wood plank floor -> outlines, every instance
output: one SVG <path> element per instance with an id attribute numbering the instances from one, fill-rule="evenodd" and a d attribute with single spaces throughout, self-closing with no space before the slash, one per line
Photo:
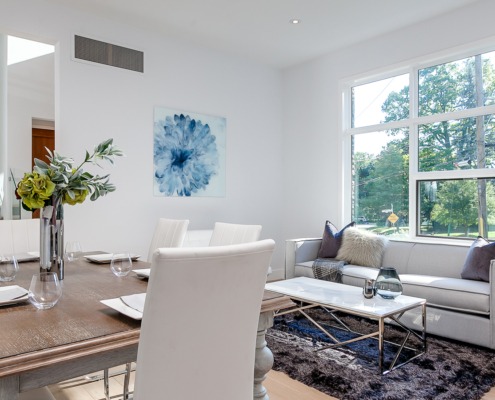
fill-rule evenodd
<path id="1" fill-rule="evenodd" d="M 266 387 L 271 400 L 339 400 L 335 398 L 322 393 L 290 378 L 285 374 L 271 370 L 265 382 Z M 88 382 L 85 378 L 79 378 L 56 385 L 49 386 L 52 393 L 57 400 L 104 400 L 103 381 Z M 121 399 L 123 380 L 123 375 L 116 375 L 110 379 L 110 394 L 114 400 Z M 492 388 L 488 393 L 483 396 L 482 400 L 495 400 L 495 388 Z"/>

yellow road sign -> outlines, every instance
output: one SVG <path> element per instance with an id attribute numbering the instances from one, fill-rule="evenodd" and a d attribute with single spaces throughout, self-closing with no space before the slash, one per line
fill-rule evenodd
<path id="1" fill-rule="evenodd" d="M 395 213 L 391 213 L 387 219 L 389 219 L 387 220 L 393 224 L 399 220 L 399 218 Z"/>

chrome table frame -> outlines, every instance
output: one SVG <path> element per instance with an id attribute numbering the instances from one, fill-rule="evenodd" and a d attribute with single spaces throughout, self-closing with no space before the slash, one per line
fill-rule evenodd
<path id="1" fill-rule="evenodd" d="M 370 311 L 365 311 L 356 306 L 337 304 L 327 301 L 318 301 L 316 293 L 320 288 L 316 288 L 314 292 L 310 290 L 302 290 L 296 295 L 293 290 L 286 290 L 277 285 L 285 285 L 280 282 L 266 284 L 266 289 L 288 296 L 297 303 L 294 307 L 278 312 L 276 316 L 299 312 L 335 343 L 320 348 L 315 351 L 320 351 L 331 348 L 335 348 L 369 338 L 376 338 L 378 342 L 378 366 L 380 374 L 384 375 L 408 363 L 424 354 L 427 350 L 426 333 L 426 299 L 407 297 L 411 300 L 410 304 L 393 307 L 387 312 L 374 313 Z M 357 337 L 344 341 L 340 341 L 305 311 L 316 307 L 320 307 L 327 311 L 338 324 L 337 328 L 343 329 L 358 335 Z M 363 334 L 353 331 L 342 322 L 334 313 L 338 311 L 377 321 L 378 325 L 378 330 L 368 334 Z M 400 320 L 404 313 L 417 307 L 421 307 L 421 328 L 418 333 L 404 325 Z M 385 341 L 384 337 L 386 320 L 392 321 L 406 333 L 401 343 Z M 321 287 L 330 291 L 337 287 L 333 285 L 339 285 L 338 293 L 347 290 L 351 291 L 354 295 L 361 292 L 361 288 L 325 281 L 318 281 Z M 384 350 L 385 342 L 398 347 L 393 359 L 387 367 L 384 362 Z M 405 348 L 415 353 L 405 361 L 398 363 L 399 358 Z M 411 336 L 415 337 L 420 340 L 420 348 L 406 346 Z M 300 282 L 303 288 L 309 278 L 295 278 L 284 281 L 290 284 Z M 378 300 L 384 302 L 391 302 L 391 300 Z M 363 301 L 365 305 L 367 300 L 363 297 Z"/>

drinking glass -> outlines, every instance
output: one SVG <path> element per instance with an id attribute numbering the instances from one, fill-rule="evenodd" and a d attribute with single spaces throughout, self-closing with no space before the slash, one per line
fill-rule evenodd
<path id="1" fill-rule="evenodd" d="M 44 272 L 33 275 L 29 290 L 29 300 L 36 308 L 44 310 L 45 309 L 49 309 L 55 306 L 62 294 L 62 287 L 55 272 Z"/>
<path id="2" fill-rule="evenodd" d="M 7 255 L 0 255 L 0 282 L 7 282 L 15 280 L 16 275 L 19 270 L 18 262 L 14 255 L 9 254 Z"/>
<path id="3" fill-rule="evenodd" d="M 110 267 L 112 271 L 115 275 L 119 277 L 123 277 L 128 275 L 132 268 L 132 260 L 130 255 L 127 251 L 122 253 L 116 253 L 112 254 L 111 264 Z"/>
<path id="4" fill-rule="evenodd" d="M 72 242 L 68 242 L 66 245 L 66 252 L 67 260 L 70 262 L 79 259 L 82 255 L 82 248 L 80 242 L 76 241 Z"/>

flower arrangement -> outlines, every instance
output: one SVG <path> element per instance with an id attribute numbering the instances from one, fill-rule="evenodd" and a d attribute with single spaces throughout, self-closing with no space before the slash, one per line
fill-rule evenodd
<path id="1" fill-rule="evenodd" d="M 124 155 L 122 151 L 113 145 L 113 139 L 109 139 L 102 142 L 95 147 L 94 151 L 91 155 L 86 151 L 85 159 L 78 167 L 74 167 L 74 160 L 60 155 L 47 149 L 49 164 L 39 159 L 34 160 L 35 166 L 32 172 L 26 173 L 16 188 L 16 196 L 22 200 L 23 209 L 30 211 L 52 205 L 52 198 L 65 204 L 74 205 L 85 201 L 90 194 L 90 200 L 94 201 L 110 192 L 115 191 L 115 186 L 109 182 L 109 174 L 103 176 L 95 175 L 83 171 L 83 165 L 89 163 L 97 165 L 100 160 L 108 161 L 113 164 L 114 157 Z"/>

